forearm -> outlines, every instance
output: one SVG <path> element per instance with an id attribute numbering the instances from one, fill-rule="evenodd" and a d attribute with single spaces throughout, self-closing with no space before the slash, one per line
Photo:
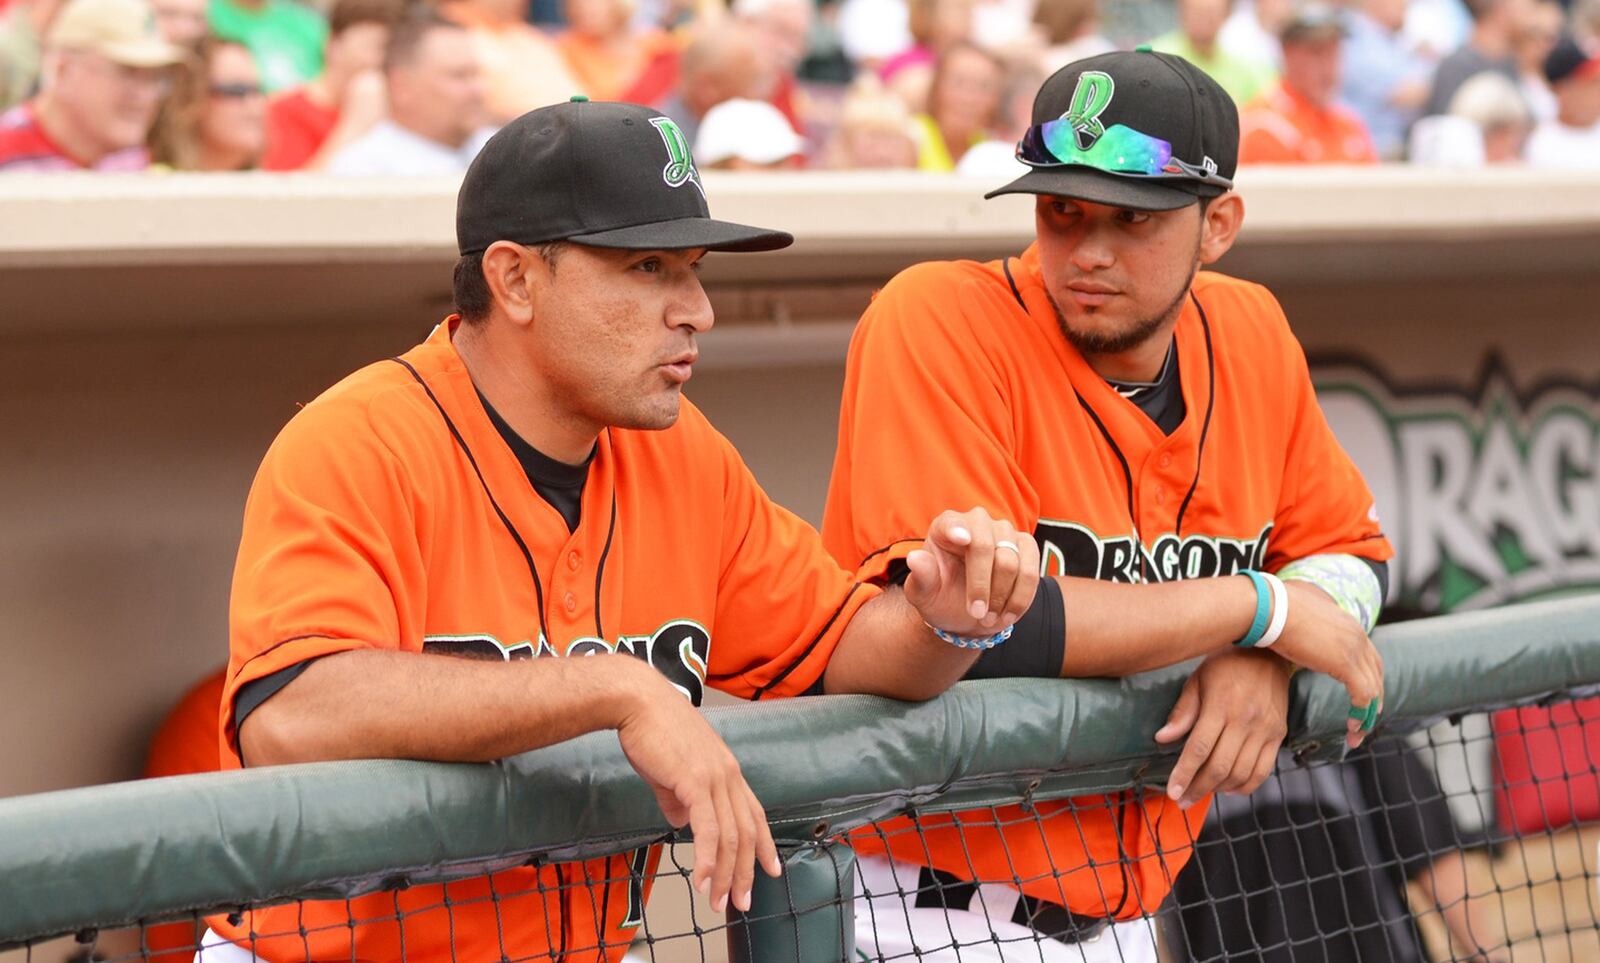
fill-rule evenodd
<path id="1" fill-rule="evenodd" d="M 892 587 L 860 608 L 845 630 L 825 673 L 823 686 L 828 694 L 853 693 L 875 694 L 908 701 L 920 701 L 933 697 L 961 679 L 977 659 L 978 650 L 962 649 L 936 638 L 898 587 Z"/>
<path id="2" fill-rule="evenodd" d="M 251 713 L 239 730 L 240 749 L 247 766 L 358 758 L 402 758 L 444 761 L 486 761 L 564 741 L 591 731 L 614 727 L 656 687 L 680 699 L 651 667 L 627 655 L 499 662 L 390 651 L 356 650 L 322 658 Z"/>
<path id="3" fill-rule="evenodd" d="M 1151 584 L 1122 584 L 1084 578 L 1057 577 L 1064 598 L 1066 635 L 1061 677 L 1118 677 L 1164 667 L 1224 650 L 1248 633 L 1256 611 L 1256 592 L 1250 580 L 1242 577 L 1210 578 Z"/>

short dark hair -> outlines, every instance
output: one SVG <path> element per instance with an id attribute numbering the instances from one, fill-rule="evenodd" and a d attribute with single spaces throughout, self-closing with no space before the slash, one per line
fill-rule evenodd
<path id="1" fill-rule="evenodd" d="M 335 0 L 328 14 L 329 36 L 336 37 L 351 27 L 365 23 L 371 23 L 391 27 L 406 16 L 406 0 Z"/>
<path id="2" fill-rule="evenodd" d="M 483 252 L 460 256 L 453 270 L 453 297 L 455 310 L 465 324 L 478 324 L 487 319 L 493 304 L 493 297 L 483 272 Z M 550 270 L 554 271 L 567 242 L 555 241 L 533 246 Z"/>
<path id="3" fill-rule="evenodd" d="M 429 34 L 436 30 L 465 30 L 462 25 L 446 18 L 429 8 L 415 8 L 392 24 L 384 59 L 384 69 L 388 70 L 400 66 L 408 66 L 415 61 L 419 50 Z"/>

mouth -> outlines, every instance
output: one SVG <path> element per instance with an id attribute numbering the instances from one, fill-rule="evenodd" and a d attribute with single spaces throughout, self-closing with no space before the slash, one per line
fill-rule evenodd
<path id="1" fill-rule="evenodd" d="M 1066 292 L 1076 304 L 1085 307 L 1096 307 L 1105 305 L 1121 293 L 1118 289 L 1102 283 L 1087 281 L 1075 281 L 1066 285 Z"/>
<path id="2" fill-rule="evenodd" d="M 670 382 L 680 385 L 687 382 L 692 377 L 692 367 L 698 358 L 698 352 L 688 352 L 663 363 L 659 366 L 664 375 Z"/>

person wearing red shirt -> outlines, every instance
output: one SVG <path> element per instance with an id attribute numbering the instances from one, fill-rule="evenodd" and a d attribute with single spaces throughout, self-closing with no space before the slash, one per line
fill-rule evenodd
<path id="1" fill-rule="evenodd" d="M 1370 132 L 1360 116 L 1334 100 L 1340 85 L 1340 60 L 1344 29 L 1337 10 L 1316 3 L 1299 9 L 1282 28 L 1283 70 L 1281 82 L 1248 106 L 1241 116 L 1240 164 L 1375 163 L 1379 159 Z"/>
<path id="2" fill-rule="evenodd" d="M 279 95 L 269 103 L 267 117 L 267 148 L 261 164 L 264 169 L 278 171 L 318 169 L 342 147 L 361 136 L 388 113 L 382 69 L 384 53 L 392 25 L 404 14 L 404 0 L 337 0 L 330 13 L 329 36 L 325 46 L 323 73 L 311 82 Z"/>

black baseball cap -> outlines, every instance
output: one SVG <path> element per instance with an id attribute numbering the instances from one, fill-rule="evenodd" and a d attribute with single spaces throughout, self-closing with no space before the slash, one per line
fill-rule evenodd
<path id="1" fill-rule="evenodd" d="M 1143 48 L 1112 52 L 1073 62 L 1046 79 L 1034 101 L 1031 127 L 1018 146 L 1017 157 L 1034 169 L 985 197 L 1016 193 L 1056 195 L 1138 210 L 1172 210 L 1227 192 L 1238 164 L 1239 113 L 1231 97 L 1209 76 L 1184 58 Z M 1109 157 L 1094 158 L 1094 147 L 1104 138 L 1101 154 L 1111 148 Z M 1164 143 L 1171 148 L 1165 158 L 1155 151 Z"/>
<path id="2" fill-rule="evenodd" d="M 643 250 L 701 248 L 720 251 L 768 251 L 789 246 L 794 238 L 788 233 L 712 219 L 687 139 L 679 126 L 664 114 L 635 104 L 574 100 L 537 109 L 513 120 L 490 138 L 467 170 L 458 194 L 456 225 L 459 253 L 478 254 L 500 239 L 530 245 L 565 240 L 597 247 Z"/>
<path id="3" fill-rule="evenodd" d="M 1588 77 L 1600 72 L 1600 56 L 1586 49 L 1570 34 L 1563 33 L 1542 63 L 1542 68 L 1546 79 L 1552 86 L 1573 77 Z"/>

